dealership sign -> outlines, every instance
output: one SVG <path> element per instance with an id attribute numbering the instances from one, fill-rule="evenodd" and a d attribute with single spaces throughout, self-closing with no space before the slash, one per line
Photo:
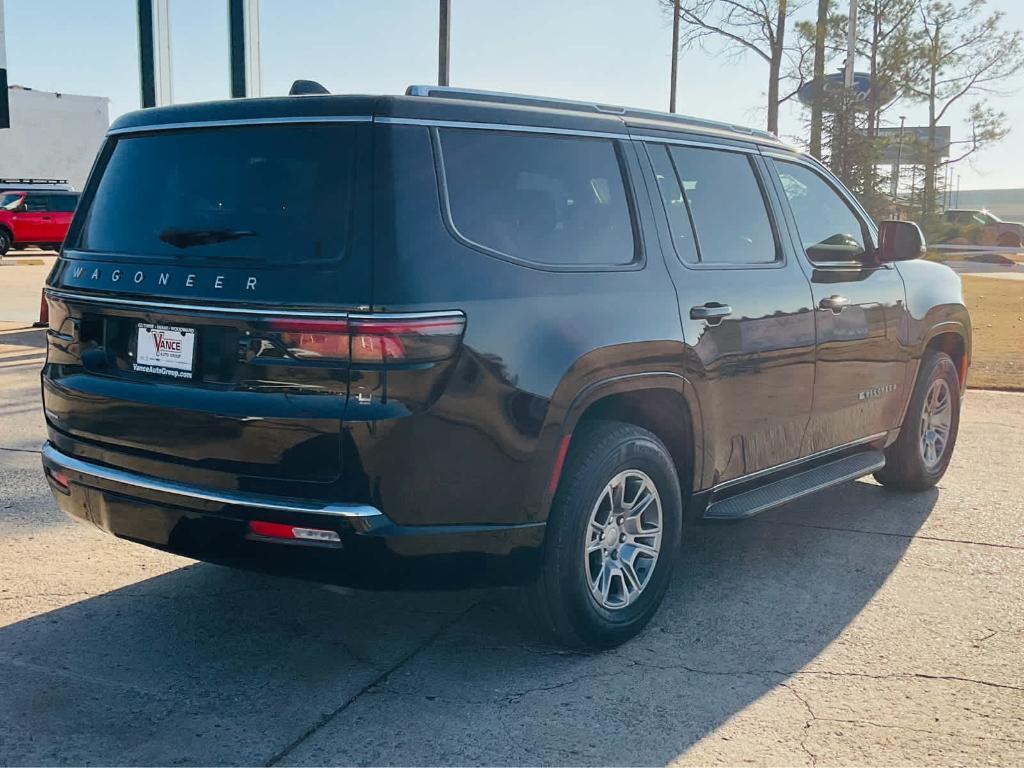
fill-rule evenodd
<path id="1" fill-rule="evenodd" d="M 817 101 L 821 101 L 823 109 L 827 111 L 834 111 L 834 107 L 838 105 L 838 99 L 845 89 L 845 76 L 843 72 L 824 75 L 819 87 L 819 81 L 813 81 L 806 83 L 798 90 L 797 95 L 800 101 L 806 105 L 813 106 Z M 875 92 L 869 73 L 861 72 L 855 72 L 851 92 L 854 109 L 864 110 Z"/>

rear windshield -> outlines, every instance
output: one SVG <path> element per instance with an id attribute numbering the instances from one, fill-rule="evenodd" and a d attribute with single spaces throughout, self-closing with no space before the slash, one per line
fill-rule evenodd
<path id="1" fill-rule="evenodd" d="M 79 250 L 147 256 L 271 263 L 326 262 L 343 257 L 349 234 L 355 148 L 355 126 L 334 124 L 224 127 L 163 132 L 116 139 L 108 152 L 77 243 Z"/>

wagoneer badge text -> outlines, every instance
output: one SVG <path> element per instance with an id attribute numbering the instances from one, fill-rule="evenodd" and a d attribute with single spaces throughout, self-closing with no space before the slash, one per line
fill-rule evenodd
<path id="1" fill-rule="evenodd" d="M 155 282 L 156 286 L 172 286 L 172 276 L 177 284 L 172 287 L 200 288 L 200 275 L 188 273 L 183 277 L 164 271 L 156 273 L 155 277 L 143 270 L 124 270 L 116 268 L 109 271 L 108 280 L 112 283 L 125 283 L 137 285 L 151 284 Z M 98 267 L 90 269 L 84 266 L 76 266 L 73 271 L 73 278 L 86 278 L 95 281 L 100 281 L 104 276 L 104 270 Z M 222 289 L 228 287 L 229 277 L 224 275 L 216 275 L 211 278 L 206 278 L 211 288 Z M 248 275 L 245 279 L 245 290 L 256 290 L 257 277 Z"/>

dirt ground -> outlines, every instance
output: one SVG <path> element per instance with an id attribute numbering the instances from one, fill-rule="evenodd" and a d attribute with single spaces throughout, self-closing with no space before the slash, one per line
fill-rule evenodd
<path id="1" fill-rule="evenodd" d="M 966 303 L 971 313 L 973 328 L 973 357 L 968 384 L 973 387 L 1024 390 L 1024 280 L 1003 280 L 962 275 Z"/>

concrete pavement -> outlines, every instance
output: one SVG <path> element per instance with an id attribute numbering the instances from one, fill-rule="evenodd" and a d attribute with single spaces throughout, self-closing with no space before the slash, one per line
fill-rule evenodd
<path id="1" fill-rule="evenodd" d="M 644 764 L 881 765 L 1024 764 L 1024 476 L 1024 394 L 969 392 L 955 462 L 937 491 L 898 495 L 865 480 L 785 507 L 739 525 L 693 528 L 662 611 L 642 635 L 616 651 L 593 655 L 567 653 L 543 644 L 523 624 L 503 591 L 459 593 L 363 593 L 237 572 L 152 551 L 68 522 L 56 510 L 39 470 L 38 448 L 44 433 L 37 399 L 42 332 L 0 333 L 0 764 Z"/>

